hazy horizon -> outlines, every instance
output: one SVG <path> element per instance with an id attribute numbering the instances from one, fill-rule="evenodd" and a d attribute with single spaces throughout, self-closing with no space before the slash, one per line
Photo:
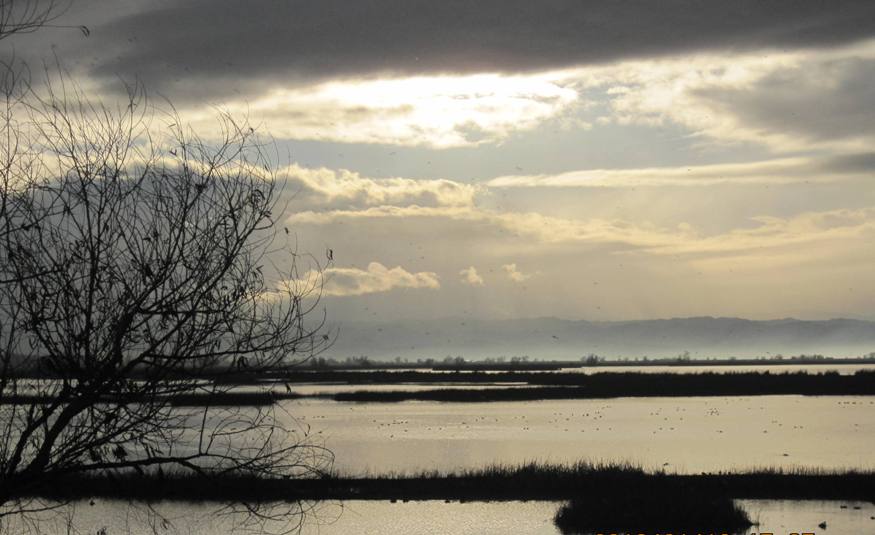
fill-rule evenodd
<path id="1" fill-rule="evenodd" d="M 376 360 L 401 358 L 410 361 L 460 356 L 472 360 L 520 357 L 543 360 L 578 360 L 591 354 L 609 358 L 675 358 L 683 354 L 693 359 L 720 358 L 768 358 L 776 356 L 819 355 L 842 358 L 863 356 L 875 352 L 875 322 L 847 319 L 812 321 L 789 319 L 759 321 L 736 318 L 702 317 L 623 321 L 603 321 L 569 320 L 554 318 L 476 319 L 455 317 L 438 320 L 362 321 L 339 322 L 331 324 L 338 336 L 333 346 L 323 356 L 342 359 L 357 356 L 367 356 Z"/>

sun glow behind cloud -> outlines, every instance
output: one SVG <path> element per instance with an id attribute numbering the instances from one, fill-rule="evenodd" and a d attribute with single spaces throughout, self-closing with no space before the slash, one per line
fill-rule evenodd
<path id="1" fill-rule="evenodd" d="M 279 88 L 249 101 L 224 102 L 221 107 L 233 114 L 246 114 L 277 137 L 363 143 L 378 143 L 445 148 L 500 141 L 512 132 L 530 129 L 566 110 L 578 100 L 577 91 L 563 84 L 564 76 L 561 72 L 513 76 L 494 74 L 429 76 L 407 78 L 335 81 L 304 88 Z M 189 116 L 196 124 L 207 118 L 200 111 Z"/>
<path id="2" fill-rule="evenodd" d="M 214 103 L 234 116 L 246 116 L 276 138 L 353 143 L 383 144 L 440 149 L 500 143 L 517 133 L 535 130 L 550 121 L 582 130 L 608 124 L 644 127 L 679 126 L 705 144 L 755 144 L 777 153 L 827 147 L 845 151 L 865 150 L 875 136 L 865 125 L 868 119 L 867 105 L 872 96 L 858 90 L 865 73 L 875 72 L 875 41 L 871 40 L 832 49 L 731 53 L 706 52 L 651 60 L 628 60 L 616 63 L 513 75 L 498 73 L 347 79 L 293 86 L 276 85 L 264 93 Z M 193 104 L 183 115 L 200 130 L 208 133 L 215 109 Z"/>

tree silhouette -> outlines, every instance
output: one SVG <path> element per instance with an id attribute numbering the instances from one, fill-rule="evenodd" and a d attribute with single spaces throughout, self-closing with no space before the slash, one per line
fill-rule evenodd
<path id="1" fill-rule="evenodd" d="M 281 187 L 255 130 L 224 114 L 209 141 L 198 137 L 173 113 L 159 115 L 136 86 L 123 103 L 113 106 L 89 100 L 81 89 L 64 77 L 37 90 L 6 91 L 0 214 L 0 503 L 12 501 L 29 489 L 43 488 L 68 475 L 182 472 L 207 476 L 238 475 L 297 477 L 321 474 L 330 464 L 330 456 L 276 406 L 219 407 L 208 401 L 230 389 L 227 376 L 280 371 L 323 350 L 331 340 L 322 331 L 325 314 L 314 314 L 321 286 L 319 261 L 299 255 L 288 244 L 287 230 L 277 224 Z M 179 400 L 195 397 L 203 401 L 180 406 Z"/>
<path id="2" fill-rule="evenodd" d="M 56 0 L 0 0 L 0 40 L 16 34 L 31 33 L 49 25 L 66 11 L 69 6 L 69 2 Z M 78 27 L 87 35 L 90 31 L 84 26 Z"/>

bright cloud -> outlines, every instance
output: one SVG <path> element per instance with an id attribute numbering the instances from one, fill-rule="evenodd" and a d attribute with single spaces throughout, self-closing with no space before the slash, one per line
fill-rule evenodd
<path id="1" fill-rule="evenodd" d="M 325 270 L 322 274 L 324 285 L 321 293 L 326 296 L 353 296 L 390 291 L 394 289 L 440 289 L 440 284 L 437 274 L 430 272 L 420 272 L 412 273 L 399 266 L 390 269 L 378 262 L 370 262 L 366 269 L 333 267 Z"/>
<path id="2" fill-rule="evenodd" d="M 526 274 L 520 271 L 515 263 L 510 263 L 502 266 L 502 268 L 505 272 L 510 280 L 514 282 L 520 283 L 525 281 L 531 278 L 532 274 Z"/>
<path id="3" fill-rule="evenodd" d="M 875 229 L 875 207 L 857 210 L 837 210 L 817 212 L 807 212 L 788 218 L 781 218 L 764 216 L 753 218 L 751 228 L 741 228 L 714 235 L 704 235 L 688 224 L 679 225 L 675 228 L 665 228 L 619 220 L 591 219 L 585 220 L 551 217 L 533 212 L 518 213 L 500 212 L 468 207 L 430 208 L 414 206 L 404 207 L 383 206 L 357 211 L 304 212 L 290 217 L 291 224 L 328 224 L 338 221 L 361 220 L 390 220 L 404 218 L 409 226 L 418 219 L 425 219 L 464 222 L 469 236 L 484 229 L 491 229 L 507 236 L 543 244 L 583 243 L 600 244 L 617 244 L 629 248 L 660 255 L 717 255 L 740 254 L 748 251 L 808 246 L 827 241 L 853 239 L 871 235 Z M 511 270 L 504 266 L 505 271 L 510 274 Z"/>
<path id="4" fill-rule="evenodd" d="M 339 221 L 389 219 L 406 219 L 410 221 L 417 219 L 441 219 L 465 222 L 470 234 L 481 228 L 492 228 L 509 235 L 522 237 L 544 243 L 591 242 L 596 243 L 624 243 L 652 247 L 667 246 L 676 243 L 677 237 L 674 231 L 632 224 L 626 221 L 598 219 L 582 220 L 546 216 L 536 212 L 500 212 L 472 207 L 431 207 L 409 206 L 405 207 L 381 206 L 361 210 L 306 211 L 292 215 L 287 221 L 292 225 L 308 224 L 324 225 Z M 682 231 L 689 232 L 689 228 Z"/>
<path id="5" fill-rule="evenodd" d="M 475 196 L 481 188 L 475 185 L 448 180 L 416 180 L 404 178 L 369 178 L 348 170 L 336 170 L 324 168 L 310 169 L 292 165 L 282 170 L 279 175 L 288 179 L 290 191 L 302 196 L 301 201 L 308 205 L 316 204 L 328 206 L 373 206 L 386 205 L 461 206 L 473 204 Z"/>
<path id="6" fill-rule="evenodd" d="M 459 274 L 463 283 L 471 286 L 484 286 L 485 283 L 483 278 L 478 273 L 474 265 L 469 267 L 461 270 Z"/>
<path id="7" fill-rule="evenodd" d="M 762 216 L 754 219 L 756 226 L 748 229 L 735 229 L 729 232 L 715 236 L 701 237 L 667 246 L 650 247 L 651 252 L 664 254 L 727 255 L 748 254 L 752 252 L 777 251 L 798 248 L 811 252 L 811 247 L 832 243 L 862 240 L 875 236 L 875 207 L 866 209 L 854 210 L 843 209 L 819 212 L 807 212 L 788 218 Z"/>
<path id="8" fill-rule="evenodd" d="M 826 182 L 851 179 L 864 179 L 872 175 L 872 165 L 853 165 L 854 156 L 821 159 L 806 157 L 788 158 L 742 163 L 632 169 L 599 169 L 575 171 L 557 174 L 525 175 L 511 175 L 494 178 L 486 184 L 490 187 L 622 187 L 655 186 L 708 186 L 718 184 L 788 184 L 798 182 Z"/>

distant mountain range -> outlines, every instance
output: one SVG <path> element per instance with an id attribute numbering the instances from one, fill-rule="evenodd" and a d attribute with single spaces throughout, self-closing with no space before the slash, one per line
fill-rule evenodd
<path id="1" fill-rule="evenodd" d="M 340 358 L 365 355 L 373 359 L 392 359 L 400 357 L 410 360 L 461 356 L 467 359 L 525 356 L 532 358 L 577 360 L 591 353 L 610 358 L 669 358 L 688 352 L 691 358 L 728 357 L 767 357 L 775 355 L 821 354 L 836 357 L 852 357 L 875 352 L 875 322 L 846 319 L 811 321 L 792 319 L 757 321 L 733 318 L 693 317 L 652 320 L 596 322 L 547 318 L 500 320 L 445 319 L 390 322 L 346 322 L 338 325 L 338 339 L 326 356 Z"/>

